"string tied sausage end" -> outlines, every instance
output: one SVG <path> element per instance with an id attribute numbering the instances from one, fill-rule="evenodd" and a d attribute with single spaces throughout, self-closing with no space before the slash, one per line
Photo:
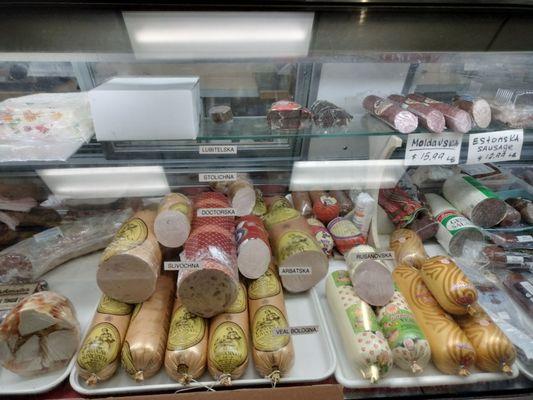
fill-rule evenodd
<path id="1" fill-rule="evenodd" d="M 281 371 L 277 369 L 275 370 L 273 370 L 270 374 L 265 377 L 270 380 L 273 388 L 277 387 L 276 386 L 279 382 L 281 378 Z"/>
<path id="2" fill-rule="evenodd" d="M 96 374 L 92 373 L 88 379 L 85 382 L 87 386 L 92 386 L 96 385 L 99 381 L 100 380 Z"/>

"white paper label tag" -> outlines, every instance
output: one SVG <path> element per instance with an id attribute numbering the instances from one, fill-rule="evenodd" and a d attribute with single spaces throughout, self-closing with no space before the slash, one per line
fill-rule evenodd
<path id="1" fill-rule="evenodd" d="M 217 173 L 201 173 L 197 176 L 199 176 L 199 182 L 210 182 L 231 181 L 236 181 L 237 179 L 237 173 L 233 172 L 219 172 Z"/>
<path id="2" fill-rule="evenodd" d="M 407 165 L 453 165 L 459 163 L 460 152 L 462 143 L 462 134 L 458 133 L 448 133 L 440 135 L 425 133 L 420 134 L 409 134 L 407 140 L 404 163 Z"/>
<path id="3" fill-rule="evenodd" d="M 164 270 L 167 271 L 191 270 L 195 270 L 203 268 L 202 267 L 202 263 L 200 262 L 175 261 L 174 261 L 165 261 L 164 264 Z"/>
<path id="4" fill-rule="evenodd" d="M 394 252 L 392 251 L 387 251 L 383 252 L 371 252 L 359 253 L 355 253 L 355 260 L 359 261 L 372 260 L 394 260 Z"/>
<path id="5" fill-rule="evenodd" d="M 475 177 L 479 175 L 487 174 L 495 172 L 493 171 L 495 170 L 491 168 L 484 164 L 473 164 L 471 165 L 461 165 L 460 167 L 462 171 L 471 176 Z"/>
<path id="6" fill-rule="evenodd" d="M 517 256 L 509 255 L 507 256 L 506 257 L 506 263 L 511 264 L 521 264 L 524 262 L 524 258 L 521 256 Z"/>
<path id="7" fill-rule="evenodd" d="M 197 210 L 197 217 L 231 217 L 236 216 L 236 212 L 234 208 L 201 208 Z"/>
<path id="8" fill-rule="evenodd" d="M 311 267 L 280 267 L 278 271 L 280 276 L 287 275 L 311 275 L 312 271 Z"/>
<path id="9" fill-rule="evenodd" d="M 515 160 L 520 160 L 523 141 L 523 129 L 510 130 L 491 132 L 487 132 L 469 135 L 469 146 L 468 151 L 467 164 L 474 164 L 492 162 L 497 162 Z"/>
<path id="10" fill-rule="evenodd" d="M 533 241 L 533 236 L 529 235 L 520 235 L 516 236 L 518 242 L 524 243 L 531 242 Z"/>
<path id="11" fill-rule="evenodd" d="M 527 295 L 526 293 L 526 297 L 533 297 L 533 285 L 527 281 L 523 281 L 519 283 L 528 293 Z"/>
<path id="12" fill-rule="evenodd" d="M 35 241 L 38 242 L 38 243 L 56 239 L 60 237 L 63 237 L 63 233 L 59 227 L 55 227 L 38 233 L 33 236 Z"/>
<path id="13" fill-rule="evenodd" d="M 237 146 L 233 145 L 203 145 L 199 146 L 199 154 L 237 154 Z"/>
<path id="14" fill-rule="evenodd" d="M 319 332 L 319 327 L 316 325 L 312 325 L 308 326 L 301 326 L 282 328 L 273 328 L 273 336 L 294 335 L 300 335 L 315 334 Z"/>

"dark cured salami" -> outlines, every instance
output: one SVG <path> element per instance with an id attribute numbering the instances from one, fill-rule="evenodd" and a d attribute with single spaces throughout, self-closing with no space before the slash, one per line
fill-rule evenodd
<path id="1" fill-rule="evenodd" d="M 424 103 L 441 112 L 444 116 L 448 128 L 456 132 L 463 133 L 469 132 L 472 127 L 471 117 L 467 112 L 456 107 L 429 98 L 421 94 L 414 93 L 408 95 L 407 98 L 418 102 Z"/>
<path id="2" fill-rule="evenodd" d="M 416 116 L 410 112 L 401 108 L 398 104 L 388 99 L 384 99 L 373 95 L 369 95 L 363 101 L 364 108 L 372 114 L 372 115 L 386 123 L 394 129 L 401 133 L 411 133 L 417 128 L 418 120 Z"/>
<path id="3" fill-rule="evenodd" d="M 439 111 L 425 104 L 417 102 L 411 101 L 403 96 L 394 94 L 387 97 L 389 99 L 399 104 L 400 107 L 412 113 L 417 116 L 420 123 L 423 126 L 431 132 L 440 133 L 444 131 L 445 127 L 445 119 L 443 114 Z"/>

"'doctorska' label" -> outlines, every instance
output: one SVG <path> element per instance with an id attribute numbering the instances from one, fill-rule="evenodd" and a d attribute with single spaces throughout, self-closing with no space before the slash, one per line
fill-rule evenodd
<path id="1" fill-rule="evenodd" d="M 230 321 L 226 321 L 217 326 L 212 334 L 209 347 L 209 358 L 216 368 L 223 373 L 231 373 L 246 361 L 248 356 L 248 343 L 244 332 L 238 324 Z"/>
<path id="2" fill-rule="evenodd" d="M 322 252 L 321 248 L 318 247 L 314 238 L 306 233 L 301 231 L 289 231 L 282 235 L 279 241 L 277 252 L 278 260 L 278 264 L 282 264 L 286 259 L 295 254 L 307 251 L 315 251 Z"/>
<path id="3" fill-rule="evenodd" d="M 127 315 L 131 313 L 134 306 L 126 303 L 120 302 L 106 295 L 103 295 L 97 308 L 97 312 L 102 314 L 119 315 Z"/>
<path id="4" fill-rule="evenodd" d="M 275 351 L 285 346 L 289 343 L 290 337 L 289 335 L 275 335 L 273 330 L 283 328 L 288 328 L 287 322 L 281 311 L 276 307 L 272 305 L 266 305 L 259 308 L 256 312 L 253 318 L 251 327 L 254 347 L 260 351 Z"/>
<path id="5" fill-rule="evenodd" d="M 279 294 L 281 290 L 281 285 L 274 272 L 269 268 L 262 276 L 255 280 L 251 283 L 248 289 L 248 297 L 253 300 L 256 300 L 260 299 L 274 296 Z"/>
<path id="6" fill-rule="evenodd" d="M 148 235 L 148 229 L 144 221 L 139 218 L 133 218 L 122 225 L 122 226 L 116 234 L 113 240 L 103 253 L 102 260 L 105 261 L 117 254 L 123 253 L 136 247 L 144 242 Z"/>
<path id="7" fill-rule="evenodd" d="M 173 351 L 186 349 L 196 345 L 202 340 L 206 332 L 206 322 L 203 318 L 190 313 L 184 306 L 180 306 L 174 313 L 170 324 L 169 333 L 167 344 L 167 350 Z"/>
<path id="8" fill-rule="evenodd" d="M 110 323 L 105 322 L 97 324 L 93 327 L 85 339 L 78 355 L 77 362 L 79 366 L 85 370 L 96 374 L 104 369 L 108 365 L 114 361 L 118 356 L 120 352 L 120 346 L 121 340 L 120 335 L 116 327 Z"/>
<path id="9" fill-rule="evenodd" d="M 246 291 L 242 282 L 239 285 L 239 287 L 237 297 L 235 301 L 224 311 L 227 313 L 234 313 L 234 314 L 243 312 L 246 310 L 247 304 Z"/>

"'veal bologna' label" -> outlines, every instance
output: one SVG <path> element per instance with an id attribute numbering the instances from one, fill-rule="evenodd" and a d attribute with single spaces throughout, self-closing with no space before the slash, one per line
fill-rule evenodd
<path id="1" fill-rule="evenodd" d="M 202 263 L 200 262 L 177 261 L 165 261 L 164 264 L 164 270 L 167 271 L 191 270 L 195 270 L 202 269 Z"/>
<path id="2" fill-rule="evenodd" d="M 230 321 L 226 321 L 217 326 L 210 339 L 209 352 L 209 358 L 216 368 L 218 370 L 224 373 L 231 373 L 248 359 L 248 343 L 245 333 L 239 325 Z"/>
<path id="3" fill-rule="evenodd" d="M 237 154 L 237 146 L 233 145 L 203 145 L 199 146 L 199 154 Z"/>
<path id="4" fill-rule="evenodd" d="M 266 305 L 259 308 L 256 312 L 253 318 L 251 328 L 253 339 L 253 343 L 255 348 L 260 351 L 275 351 L 285 346 L 289 343 L 290 337 L 289 335 L 281 335 L 277 336 L 273 335 L 274 329 L 287 328 L 288 326 L 287 322 L 282 312 L 276 307 L 272 305 Z"/>
<path id="5" fill-rule="evenodd" d="M 306 266 L 308 267 L 280 267 L 279 270 L 279 274 L 280 276 L 289 275 L 311 275 L 312 271 L 311 267 Z"/>
<path id="6" fill-rule="evenodd" d="M 201 208 L 197 210 L 197 217 L 231 217 L 236 216 L 236 212 L 235 209 L 231 208 Z"/>
<path id="7" fill-rule="evenodd" d="M 169 333 L 167 344 L 167 350 L 173 351 L 184 350 L 198 344 L 203 338 L 206 332 L 206 322 L 204 318 L 195 315 L 189 312 L 184 306 L 180 306 L 175 310 L 170 324 Z"/>
<path id="8" fill-rule="evenodd" d="M 97 312 L 102 314 L 119 315 L 127 315 L 131 313 L 133 309 L 133 305 L 121 302 L 114 299 L 106 295 L 103 295 L 97 308 Z"/>
<path id="9" fill-rule="evenodd" d="M 255 300 L 274 296 L 280 293 L 281 289 L 280 283 L 274 272 L 270 268 L 262 276 L 257 279 L 252 281 L 248 288 L 248 297 L 253 300 Z"/>
<path id="10" fill-rule="evenodd" d="M 355 252 L 354 257 L 356 261 L 375 260 L 394 260 L 394 252 L 392 251 L 386 251 L 384 252 L 372 252 L 356 253 Z"/>
<path id="11" fill-rule="evenodd" d="M 521 153 L 523 142 L 523 129 L 508 130 L 492 132 L 487 132 L 469 135 L 469 144 L 467 164 L 474 164 L 492 162 L 497 162 L 515 160 L 520 160 Z"/>
<path id="12" fill-rule="evenodd" d="M 315 334 L 319 332 L 319 328 L 316 324 L 311 326 L 302 326 L 282 328 L 278 328 L 274 329 L 273 333 L 275 336 L 286 335 L 298 335 Z"/>
<path id="13" fill-rule="evenodd" d="M 121 340 L 120 335 L 116 327 L 110 323 L 105 322 L 97 324 L 93 327 L 85 339 L 78 355 L 77 361 L 80 367 L 90 372 L 97 374 L 117 358 L 121 350 Z"/>
<path id="14" fill-rule="evenodd" d="M 199 182 L 204 182 L 235 181 L 237 180 L 237 173 L 235 172 L 219 172 L 217 173 L 200 173 L 199 176 Z"/>

